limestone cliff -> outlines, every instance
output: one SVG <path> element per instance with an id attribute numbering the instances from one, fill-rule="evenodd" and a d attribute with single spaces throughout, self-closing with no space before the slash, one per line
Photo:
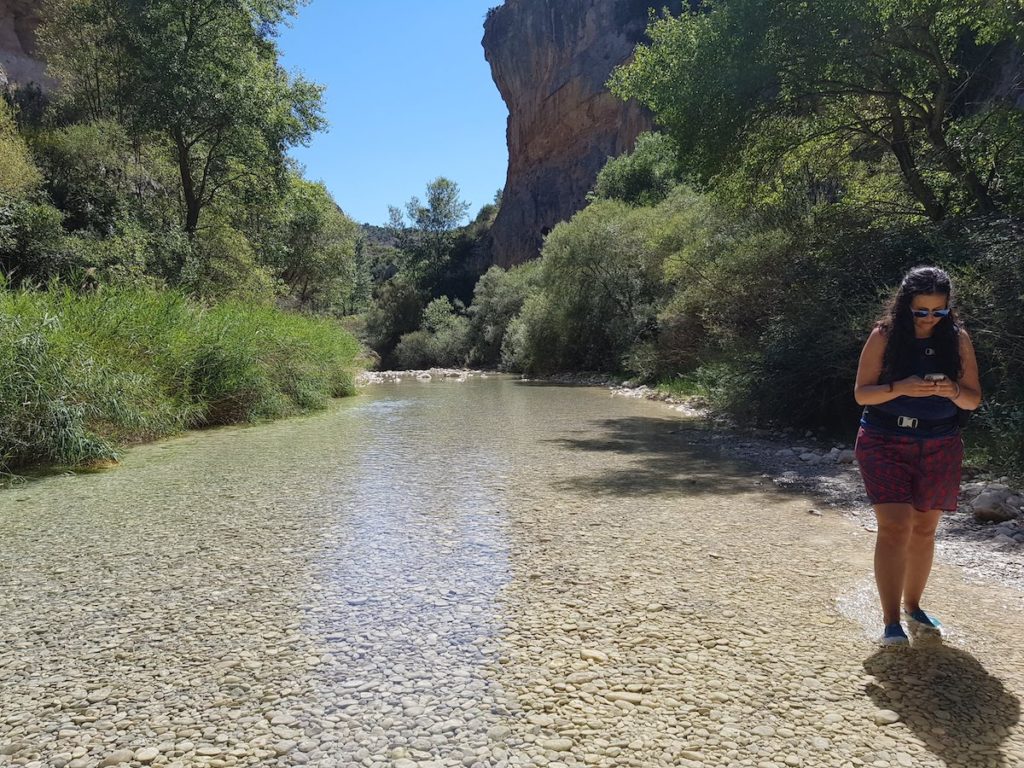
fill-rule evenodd
<path id="1" fill-rule="evenodd" d="M 45 66 L 38 54 L 35 35 L 40 19 L 42 0 L 0 0 L 0 86 L 5 86 L 9 82 L 25 85 L 34 82 L 48 88 L 52 83 L 45 75 Z"/>
<path id="2" fill-rule="evenodd" d="M 544 235 L 558 222 L 568 218 L 585 205 L 585 197 L 606 159 L 630 149 L 637 135 L 651 126 L 650 115 L 637 104 L 626 104 L 604 87 L 613 69 L 630 57 L 637 42 L 643 39 L 650 7 L 668 7 L 677 14 L 681 2 L 655 3 L 633 0 L 509 0 L 488 14 L 482 44 L 496 84 L 509 109 L 507 132 L 509 166 L 500 213 L 492 230 L 494 262 L 505 267 L 536 257 Z"/>

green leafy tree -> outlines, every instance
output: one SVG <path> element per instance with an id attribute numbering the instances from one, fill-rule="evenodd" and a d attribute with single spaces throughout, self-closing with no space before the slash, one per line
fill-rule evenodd
<path id="1" fill-rule="evenodd" d="M 957 121 L 979 109 L 970 102 L 991 70 L 989 59 L 995 49 L 1020 38 L 1021 5 L 993 0 L 872 0 L 860 3 L 838 0 L 809 3 L 780 0 L 723 0 L 677 16 L 654 19 L 648 29 L 651 44 L 639 46 L 633 60 L 616 71 L 609 85 L 622 97 L 635 97 L 652 109 L 680 147 L 681 157 L 690 172 L 706 179 L 736 165 L 750 138 L 778 117 L 813 115 L 811 131 L 796 131 L 781 152 L 824 138 L 848 145 L 856 156 L 889 152 L 920 211 L 932 219 L 942 219 L 957 205 L 987 213 L 998 210 L 1003 202 L 998 196 L 1005 144 L 1020 141 L 1013 131 L 998 128 L 1006 121 L 991 120 L 993 131 L 984 150 L 954 139 Z M 1009 104 L 991 103 L 981 108 L 995 117 L 1009 109 Z"/>
<path id="2" fill-rule="evenodd" d="M 546 372 L 554 370 L 623 370 L 634 347 L 654 337 L 657 331 L 657 314 L 668 290 L 662 272 L 671 241 L 659 232 L 661 219 L 669 212 L 669 202 L 655 208 L 634 207 L 617 200 L 599 200 L 578 213 L 569 221 L 558 224 L 545 241 L 538 280 L 539 289 L 525 300 L 519 322 L 510 323 L 503 345 L 504 362 L 522 370 Z"/>
<path id="3" fill-rule="evenodd" d="M 324 306 L 326 297 L 345 299 L 355 286 L 355 260 L 358 225 L 342 212 L 322 183 L 315 183 L 293 176 L 289 183 L 289 190 L 284 201 L 283 244 L 279 266 L 281 276 L 301 305 Z"/>
<path id="4" fill-rule="evenodd" d="M 401 337 L 419 329 L 425 305 L 424 297 L 421 291 L 404 276 L 399 274 L 378 286 L 374 293 L 373 300 L 366 313 L 365 322 L 365 334 L 367 345 L 380 356 L 382 367 L 387 368 L 394 364 L 393 352 Z"/>
<path id="5" fill-rule="evenodd" d="M 301 143 L 322 126 L 321 87 L 284 71 L 278 64 L 273 35 L 274 28 L 297 9 L 298 0 L 49 0 L 40 34 L 43 50 L 71 105 L 90 119 L 112 118 L 123 124 L 137 143 L 157 136 L 173 155 L 179 174 L 183 230 L 195 234 L 203 212 L 226 192 L 249 186 L 284 185 L 286 148 Z"/>
<path id="6" fill-rule="evenodd" d="M 474 289 L 473 301 L 469 309 L 470 323 L 470 337 L 473 361 L 485 365 L 497 365 L 500 361 L 502 343 L 510 323 L 521 310 L 529 294 L 538 288 L 538 261 L 532 261 L 507 271 L 493 265 L 479 280 Z"/>
<path id="7" fill-rule="evenodd" d="M 457 238 L 457 229 L 466 216 L 470 205 L 461 199 L 459 187 L 455 182 L 443 177 L 438 177 L 427 184 L 425 202 L 414 196 L 406 203 L 404 211 L 394 206 L 390 207 L 390 226 L 398 242 L 398 246 L 403 255 L 402 270 L 418 285 L 429 291 L 441 280 Z"/>
<path id="8" fill-rule="evenodd" d="M 395 350 L 395 358 L 402 368 L 420 368 L 436 366 L 463 366 L 469 353 L 469 321 L 463 313 L 464 307 L 457 300 L 454 304 L 446 297 L 441 297 L 429 303 L 423 312 L 422 329 L 403 335 Z"/>

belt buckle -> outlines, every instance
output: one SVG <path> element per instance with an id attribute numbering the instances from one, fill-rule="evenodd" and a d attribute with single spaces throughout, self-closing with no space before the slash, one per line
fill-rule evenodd
<path id="1" fill-rule="evenodd" d="M 918 419 L 910 417 L 903 416 L 899 416 L 897 422 L 899 427 L 910 428 L 912 429 L 918 427 Z"/>

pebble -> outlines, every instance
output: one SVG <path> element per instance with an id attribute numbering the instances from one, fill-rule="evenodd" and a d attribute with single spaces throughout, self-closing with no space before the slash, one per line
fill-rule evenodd
<path id="1" fill-rule="evenodd" d="M 111 766 L 115 766 L 132 761 L 134 754 L 131 750 L 119 750 L 108 755 L 99 762 L 98 768 L 107 768 Z"/>
<path id="2" fill-rule="evenodd" d="M 899 714 L 891 710 L 884 709 L 876 712 L 874 716 L 874 720 L 877 725 L 889 725 L 898 722 L 901 718 Z"/>

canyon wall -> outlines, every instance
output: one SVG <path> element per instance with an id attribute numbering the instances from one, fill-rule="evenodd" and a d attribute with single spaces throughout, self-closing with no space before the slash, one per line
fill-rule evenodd
<path id="1" fill-rule="evenodd" d="M 631 148 L 637 135 L 651 127 L 651 116 L 636 103 L 624 103 L 604 86 L 614 68 L 629 59 L 637 42 L 643 39 L 651 5 L 645 0 L 509 0 L 488 14 L 482 44 L 496 84 L 509 110 L 507 133 L 509 165 L 500 212 L 492 230 L 492 261 L 505 268 L 537 256 L 544 236 L 558 222 L 568 218 L 585 205 L 585 197 L 606 160 Z M 654 5 L 679 13 L 681 2 Z"/>
<path id="2" fill-rule="evenodd" d="M 45 88 L 53 85 L 45 75 L 45 65 L 38 55 L 35 34 L 40 21 L 41 0 L 0 0 L 0 87 L 13 83 L 24 85 L 35 82 Z"/>

